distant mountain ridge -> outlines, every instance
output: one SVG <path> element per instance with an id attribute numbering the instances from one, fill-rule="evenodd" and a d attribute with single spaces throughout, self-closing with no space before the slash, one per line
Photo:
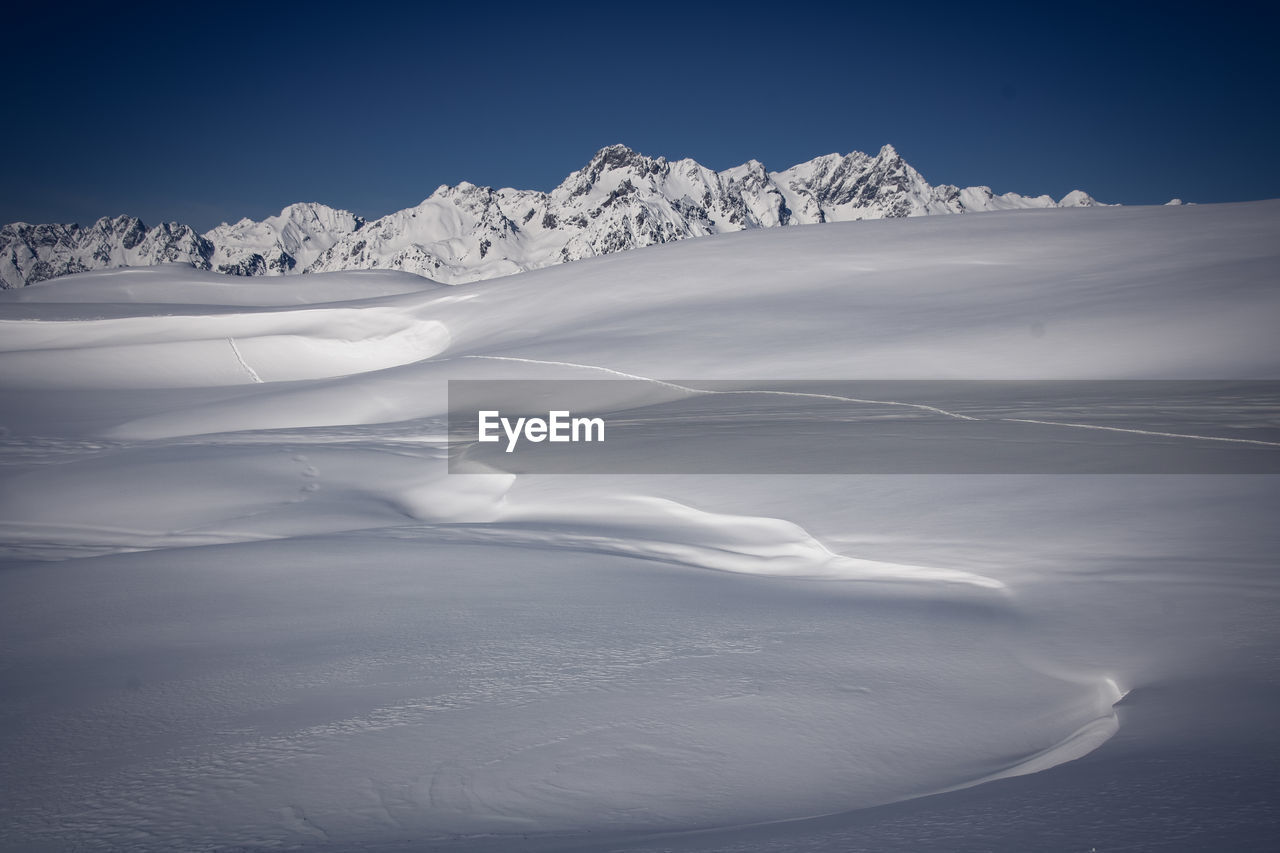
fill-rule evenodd
<path id="1" fill-rule="evenodd" d="M 319 203 L 297 203 L 260 222 L 245 219 L 200 233 L 177 222 L 148 227 L 133 216 L 104 217 L 91 226 L 13 223 L 0 228 L 0 288 L 14 288 L 77 272 L 174 262 L 233 275 L 280 275 L 360 269 L 397 269 L 451 284 L 486 279 L 634 248 L 744 229 L 840 221 L 1018 209 L 1092 206 L 1099 203 L 1078 189 L 1056 202 L 1048 196 L 996 195 L 987 187 L 932 186 L 888 144 L 876 154 L 825 155 L 779 172 L 770 172 L 756 160 L 717 173 L 690 159 L 651 158 L 619 144 L 603 148 L 550 192 L 480 187 L 467 182 L 440 187 L 420 204 L 371 221 Z"/>

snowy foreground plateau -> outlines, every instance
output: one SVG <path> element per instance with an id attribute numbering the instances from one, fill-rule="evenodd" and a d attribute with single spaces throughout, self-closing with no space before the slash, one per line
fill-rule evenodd
<path id="1" fill-rule="evenodd" d="M 0 293 L 0 850 L 191 851 L 946 851 L 1269 850 L 1280 835 L 1280 482 L 1273 473 L 754 475 L 449 473 L 446 457 L 447 380 L 486 379 L 826 380 L 1280 380 L 1280 201 L 1228 205 L 1028 210 L 756 229 L 643 248 L 454 287 L 390 269 L 239 278 L 174 264 L 80 273 Z M 1051 464 L 1104 435 L 1111 453 L 1231 453 L 1233 464 L 1278 470 L 1280 411 L 1273 402 L 1226 396 L 1202 417 L 1171 406 L 1138 411 L 1079 398 L 1058 409 L 894 410 L 966 428 L 955 455 L 1024 432 Z M 765 462 L 795 436 L 759 428 L 747 406 L 718 425 Z M 846 417 L 887 420 L 884 405 L 849 400 Z M 678 387 L 637 381 L 668 402 Z M 913 433 L 904 428 L 895 451 L 909 457 Z"/>

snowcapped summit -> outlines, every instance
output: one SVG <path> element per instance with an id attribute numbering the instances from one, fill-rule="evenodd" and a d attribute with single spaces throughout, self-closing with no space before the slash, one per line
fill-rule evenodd
<path id="1" fill-rule="evenodd" d="M 667 165 L 665 158 L 654 159 L 638 153 L 624 145 L 614 144 L 600 149 L 585 166 L 566 177 L 551 194 L 558 198 L 576 198 L 587 194 L 600 185 L 602 178 L 614 177 L 613 184 L 619 183 L 623 175 L 641 179 L 647 175 L 660 174 Z"/>
<path id="2" fill-rule="evenodd" d="M 369 222 L 354 214 L 314 202 L 293 204 L 259 222 L 248 219 L 219 226 L 202 235 L 174 222 L 148 229 L 134 217 L 101 218 L 94 226 L 12 224 L 0 229 L 0 287 L 16 287 L 79 271 L 174 262 L 234 275 L 275 275 L 376 268 L 408 271 L 447 283 L 464 283 L 655 244 L 746 229 L 839 221 L 1032 208 L 1087 207 L 1098 203 L 1078 189 L 1057 202 L 1048 196 L 997 195 L 988 187 L 931 186 L 889 143 L 873 156 L 862 152 L 825 155 L 774 173 L 757 160 L 717 172 L 691 159 L 652 158 L 619 143 L 603 147 L 550 192 L 485 187 L 466 182 L 440 186 L 419 204 Z"/>
<path id="3" fill-rule="evenodd" d="M 204 235 L 217 247 L 211 262 L 214 269 L 220 272 L 242 275 L 276 275 L 304 269 L 341 237 L 359 230 L 364 224 L 364 220 L 353 214 L 317 203 L 295 203 L 284 208 L 279 215 L 255 222 L 246 218 L 232 225 L 222 224 Z"/>
<path id="4" fill-rule="evenodd" d="M 1097 206 L 1098 202 L 1087 193 L 1081 190 L 1073 190 L 1062 198 L 1058 203 L 1058 207 L 1090 207 Z"/>

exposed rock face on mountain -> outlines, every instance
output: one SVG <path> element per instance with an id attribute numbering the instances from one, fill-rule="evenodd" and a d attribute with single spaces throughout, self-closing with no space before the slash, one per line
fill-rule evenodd
<path id="1" fill-rule="evenodd" d="M 770 172 L 756 160 L 718 173 L 689 159 L 650 158 L 619 144 L 604 148 L 551 192 L 485 188 L 468 183 L 440 187 L 419 205 L 368 222 L 348 212 L 313 203 L 295 204 L 260 222 L 245 219 L 201 234 L 173 222 L 148 229 L 134 217 L 103 218 L 92 226 L 11 224 L 0 230 L 0 285 L 8 289 L 83 270 L 177 262 L 234 275 L 276 275 L 372 268 L 405 270 L 447 283 L 474 281 L 624 250 L 695 237 L 754 228 L 854 220 L 1015 209 L 1090 206 L 1097 202 L 1078 189 L 1057 202 L 1047 196 L 996 195 L 987 187 L 932 186 L 888 144 L 875 154 L 826 155 L 779 172 Z"/>
<path id="2" fill-rule="evenodd" d="M 136 217 L 103 218 L 87 229 L 76 225 L 32 225 L 17 223 L 0 228 L 0 284 L 7 288 L 29 284 L 66 274 L 98 269 L 176 262 L 234 275 L 272 275 L 304 271 L 325 249 L 362 226 L 365 220 L 348 212 L 313 203 L 299 203 L 285 208 L 280 214 L 256 223 L 246 218 L 232 225 L 221 225 L 201 236 L 185 224 L 167 223 L 148 229 Z"/>
<path id="3" fill-rule="evenodd" d="M 67 274 L 107 268 L 150 265 L 168 262 L 186 263 L 201 269 L 210 269 L 214 248 L 213 244 L 187 226 L 176 223 L 166 223 L 148 229 L 135 217 L 120 216 L 113 218 L 102 218 L 89 228 L 72 225 L 32 225 L 17 223 L 0 227 L 0 284 L 5 288 L 20 286 Z"/>

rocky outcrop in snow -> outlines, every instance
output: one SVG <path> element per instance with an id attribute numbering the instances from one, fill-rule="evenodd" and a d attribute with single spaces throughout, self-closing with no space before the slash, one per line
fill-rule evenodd
<path id="1" fill-rule="evenodd" d="M 186 263 L 200 269 L 210 269 L 214 248 L 212 243 L 189 227 L 176 223 L 166 223 L 148 229 L 135 217 L 119 216 L 114 218 L 101 218 L 88 229 L 75 225 L 34 225 L 15 223 L 0 228 L 0 286 L 11 288 L 77 272 L 129 266 L 143 266 L 169 262 Z"/>

